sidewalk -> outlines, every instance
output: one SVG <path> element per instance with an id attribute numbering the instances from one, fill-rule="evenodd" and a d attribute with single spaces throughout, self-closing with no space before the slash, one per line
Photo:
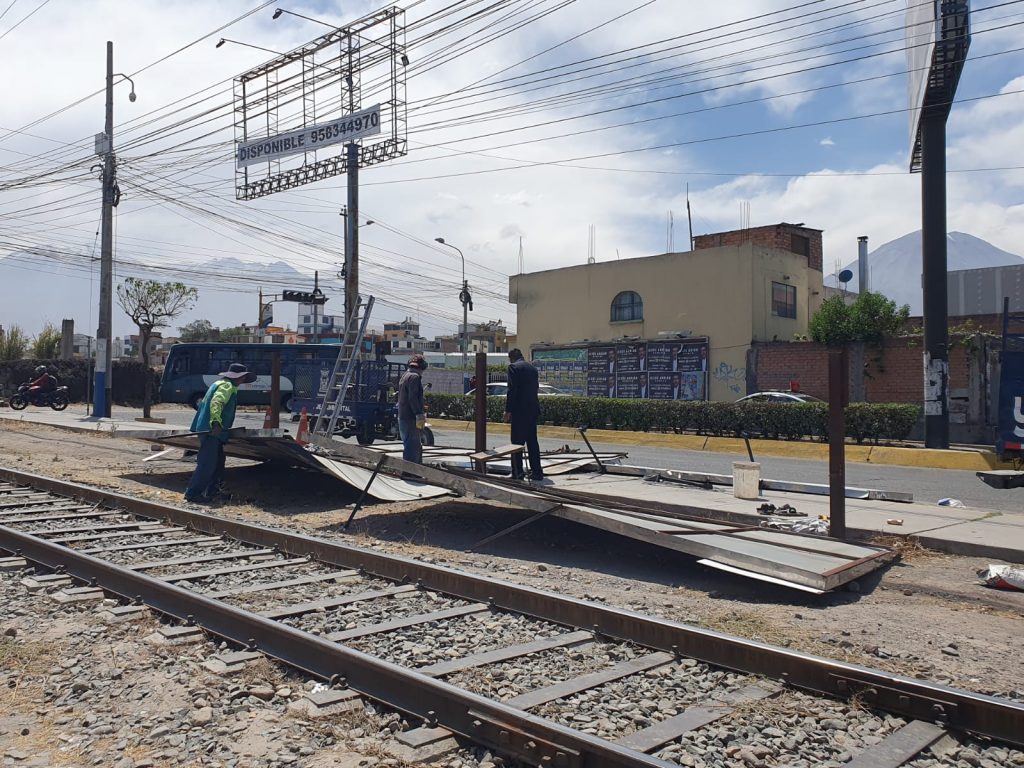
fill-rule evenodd
<path id="1" fill-rule="evenodd" d="M 993 469 L 1013 469 L 1012 464 L 1000 461 L 994 451 L 966 448 L 943 450 L 921 448 L 860 445 L 847 442 L 845 454 L 847 462 L 852 462 L 924 468 L 981 471 Z M 737 438 L 651 432 L 639 432 L 599 429 L 588 429 L 587 434 L 591 442 L 668 448 L 745 455 L 746 449 L 743 439 Z M 803 440 L 780 440 L 750 439 L 754 455 L 828 461 L 829 448 L 826 443 Z M 538 426 L 538 437 L 570 440 L 579 439 L 579 431 L 572 427 L 556 426 Z M 429 418 L 430 424 L 438 429 L 473 432 L 473 422 Z M 509 424 L 488 422 L 488 434 L 509 435 Z"/>
<path id="2" fill-rule="evenodd" d="M 928 504 L 846 499 L 847 528 L 851 537 L 870 539 L 880 535 L 912 537 L 928 548 L 950 553 L 1024 564 L 1024 516 L 975 508 L 938 507 Z M 619 497 L 656 500 L 672 508 L 756 524 L 765 518 L 754 512 L 760 501 L 736 499 L 728 487 L 709 491 L 673 484 L 644 482 L 641 478 L 589 474 L 567 475 L 557 481 L 559 486 Z M 154 416 L 167 418 L 166 425 L 135 421 L 141 410 L 115 407 L 112 419 L 87 417 L 84 406 L 73 405 L 63 412 L 30 408 L 20 412 L 0 407 L 0 430 L 8 423 L 36 424 L 81 432 L 97 432 L 142 439 L 188 430 L 193 411 L 179 408 L 154 410 Z M 593 442 L 609 442 L 702 450 L 727 450 L 733 453 L 745 453 L 742 441 L 720 438 L 597 430 L 587 430 Z M 829 500 L 827 496 L 768 491 L 762 497 L 778 506 L 789 503 L 812 519 L 829 514 Z M 923 456 L 947 452 L 908 449 L 847 446 L 847 459 L 863 451 L 876 463 L 889 452 L 919 453 Z M 795 453 L 773 454 L 765 448 L 776 445 L 817 449 L 819 445 L 758 440 L 754 451 L 759 454 L 801 456 Z M 256 411 L 238 413 L 236 426 L 262 427 L 263 415 Z M 542 427 L 542 436 L 563 439 L 578 439 L 578 433 L 570 428 Z M 437 429 L 472 429 L 463 422 L 430 420 Z M 508 434 L 508 424 L 487 424 L 491 438 Z M 1024 507 L 1024 490 L 1005 492 L 1019 494 Z M 891 519 L 902 519 L 902 525 L 889 525 Z M 287 429 L 293 425 L 284 419 L 281 426 Z M 989 464 L 977 464 L 978 469 L 987 469 Z"/>

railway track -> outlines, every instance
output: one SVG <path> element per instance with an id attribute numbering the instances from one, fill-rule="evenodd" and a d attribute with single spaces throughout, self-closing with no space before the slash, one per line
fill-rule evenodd
<path id="1" fill-rule="evenodd" d="M 525 764 L 559 768 L 696 765 L 849 765 L 855 768 L 911 765 L 946 734 L 1002 744 L 1000 754 L 1024 755 L 1006 747 L 1024 745 L 1024 705 L 792 651 L 439 566 L 17 472 L 0 469 L 0 548 L 11 554 L 7 566 L 28 563 L 55 573 L 37 577 L 42 584 L 71 577 L 87 584 L 66 590 L 71 599 L 97 589 L 180 620 L 186 633 L 194 626 L 235 643 L 243 651 L 222 657 L 218 664 L 241 664 L 258 652 L 331 683 L 334 690 L 324 701 L 359 694 L 425 723 L 407 742 L 427 743 L 443 729 Z"/>

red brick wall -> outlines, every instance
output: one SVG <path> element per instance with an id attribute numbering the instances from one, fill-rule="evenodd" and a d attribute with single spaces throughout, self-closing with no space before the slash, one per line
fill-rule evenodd
<path id="1" fill-rule="evenodd" d="M 799 381 L 800 391 L 827 400 L 828 391 L 827 368 L 827 351 L 825 347 L 811 342 L 773 342 L 755 344 L 751 355 L 756 354 L 756 391 L 790 389 L 790 381 Z M 865 396 L 868 402 L 891 402 L 920 403 L 923 395 L 923 350 L 920 336 L 891 340 L 886 343 L 880 364 L 876 362 L 877 352 L 869 347 L 865 352 L 866 369 L 864 378 Z M 968 361 L 966 348 L 961 344 L 954 344 L 950 351 L 950 390 L 968 387 Z"/>
<path id="2" fill-rule="evenodd" d="M 726 246 L 735 246 L 751 243 L 755 245 L 793 252 L 791 235 L 795 233 L 809 239 L 808 267 L 821 271 L 823 262 L 821 231 L 787 224 L 778 224 L 769 226 L 696 236 L 694 240 L 694 250 Z"/>

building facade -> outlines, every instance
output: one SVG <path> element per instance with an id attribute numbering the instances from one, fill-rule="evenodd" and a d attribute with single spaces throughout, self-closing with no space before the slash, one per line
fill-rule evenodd
<path id="1" fill-rule="evenodd" d="M 731 401 L 746 394 L 746 358 L 752 342 L 791 339 L 808 331 L 808 321 L 823 299 L 821 231 L 786 223 L 763 227 L 696 237 L 693 251 L 581 265 L 510 277 L 510 301 L 518 306 L 517 345 L 534 356 L 540 350 L 561 345 L 592 345 L 707 337 L 707 392 L 710 400 Z"/>

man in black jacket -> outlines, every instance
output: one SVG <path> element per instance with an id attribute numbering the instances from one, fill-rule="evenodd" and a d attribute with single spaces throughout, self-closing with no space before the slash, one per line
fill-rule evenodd
<path id="1" fill-rule="evenodd" d="M 523 355 L 519 349 L 513 349 L 508 354 L 511 365 L 508 369 L 508 383 L 505 418 L 505 422 L 511 422 L 511 440 L 514 444 L 525 445 L 529 455 L 530 477 L 534 480 L 542 480 L 544 476 L 542 470 L 537 433 L 537 423 L 540 411 L 538 396 L 539 386 L 538 373 L 535 367 L 524 359 Z M 513 457 L 512 463 L 513 477 L 517 479 L 523 479 L 524 473 L 521 453 Z"/>

